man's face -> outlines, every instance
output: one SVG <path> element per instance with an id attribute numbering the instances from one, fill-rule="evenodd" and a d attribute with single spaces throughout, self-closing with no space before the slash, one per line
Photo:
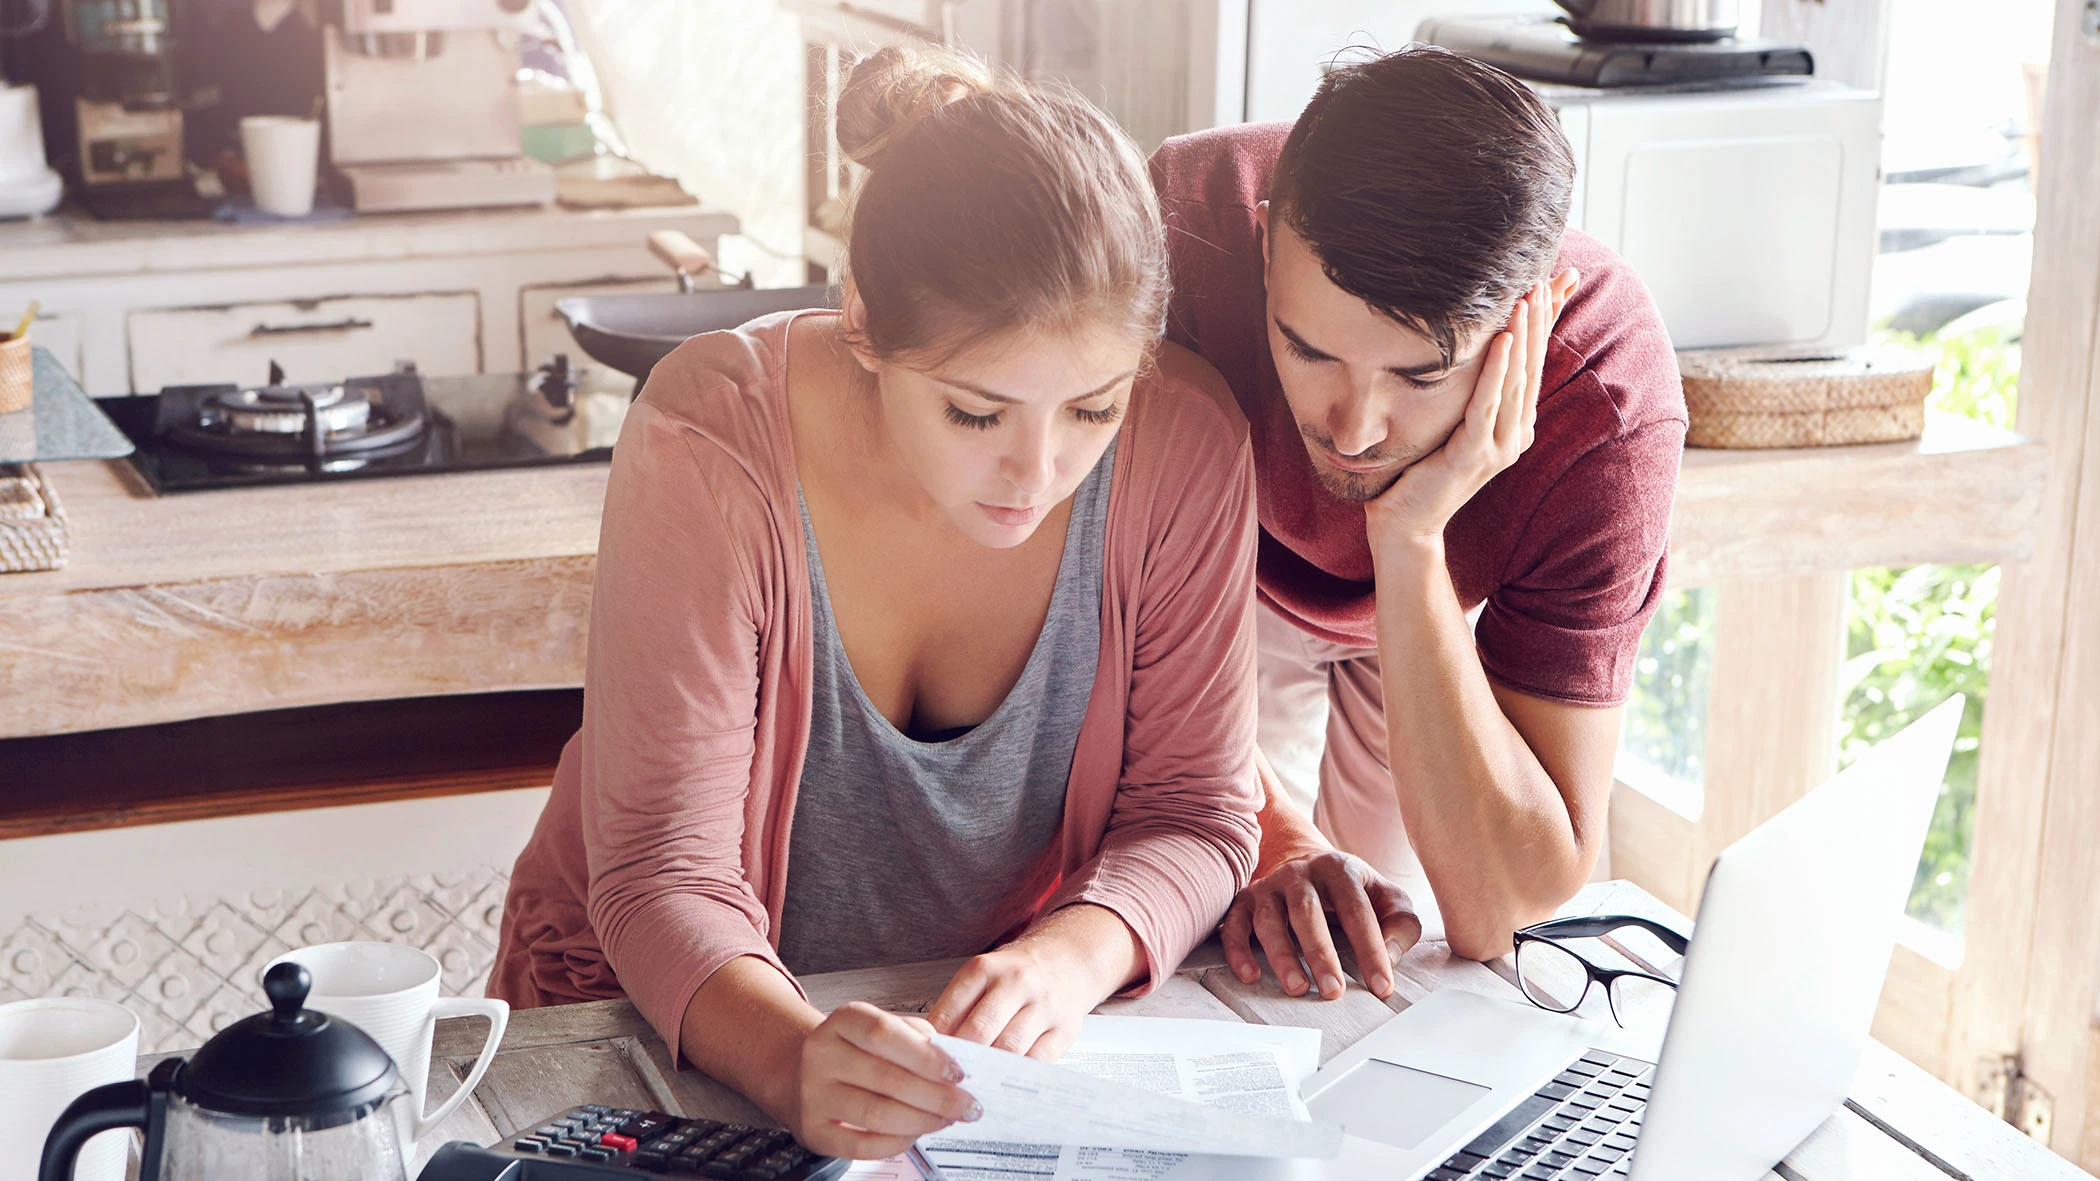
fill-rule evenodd
<path id="1" fill-rule="evenodd" d="M 1409 466 L 1435 451 L 1461 422 L 1493 332 L 1482 330 L 1460 337 L 1454 363 L 1447 369 L 1433 340 L 1390 318 L 1332 283 L 1310 246 L 1280 219 L 1271 219 L 1266 202 L 1258 209 L 1264 235 L 1269 343 L 1283 390 L 1319 481 L 1330 494 L 1347 501 L 1367 502 L 1387 490 Z"/>

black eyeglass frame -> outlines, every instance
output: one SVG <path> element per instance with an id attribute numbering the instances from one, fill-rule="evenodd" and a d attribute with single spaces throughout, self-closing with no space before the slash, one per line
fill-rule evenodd
<path id="1" fill-rule="evenodd" d="M 1536 1006 L 1551 1012 L 1571 1013 L 1579 1008 L 1593 984 L 1603 986 L 1615 1023 L 1625 1026 L 1613 995 L 1612 984 L 1620 978 L 1631 977 L 1657 982 L 1675 991 L 1679 982 L 1645 970 L 1605 968 L 1579 951 L 1562 943 L 1562 939 L 1604 936 L 1627 927 L 1637 927 L 1655 936 L 1671 951 L 1683 957 L 1689 950 L 1689 938 L 1652 920 L 1632 915 L 1602 915 L 1559 918 L 1532 925 L 1514 933 L 1513 961 L 1520 957 L 1526 942 L 1541 942 L 1575 959 L 1588 973 L 1583 989 L 1565 1009 L 1544 1002 L 1524 987 L 1521 969 L 1516 973 L 1519 991 Z"/>

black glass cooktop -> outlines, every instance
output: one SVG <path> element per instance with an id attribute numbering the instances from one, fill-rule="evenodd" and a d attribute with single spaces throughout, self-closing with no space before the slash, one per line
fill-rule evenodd
<path id="1" fill-rule="evenodd" d="M 137 446 L 131 460 L 155 491 L 162 493 L 607 461 L 629 401 L 625 392 L 579 394 L 543 373 L 437 377 L 397 374 L 319 383 L 244 388 L 229 384 L 170 387 L 157 394 L 99 398 L 97 404 Z"/>

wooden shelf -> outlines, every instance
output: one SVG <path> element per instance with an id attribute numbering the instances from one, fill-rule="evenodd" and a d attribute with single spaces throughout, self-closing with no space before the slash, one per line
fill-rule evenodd
<path id="1" fill-rule="evenodd" d="M 1677 586 L 1705 585 L 1738 578 L 1887 566 L 2000 562 L 2022 559 L 2033 553 L 2047 471 L 2047 453 L 2040 443 L 1963 418 L 1933 414 L 1923 439 L 1904 444 L 1761 451 L 1687 450 L 1673 517 L 1670 582 Z"/>

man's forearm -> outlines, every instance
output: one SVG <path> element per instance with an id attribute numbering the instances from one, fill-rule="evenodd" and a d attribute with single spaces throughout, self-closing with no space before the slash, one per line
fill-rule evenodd
<path id="1" fill-rule="evenodd" d="M 1376 549 L 1377 621 L 1392 779 L 1407 832 L 1438 899 L 1452 948 L 1474 959 L 1507 953 L 1514 929 L 1548 916 L 1580 886 L 1589 870 L 1565 800 L 1548 772 L 1504 713 L 1479 661 L 1473 637 L 1451 583 L 1440 540 L 1422 538 Z"/>

